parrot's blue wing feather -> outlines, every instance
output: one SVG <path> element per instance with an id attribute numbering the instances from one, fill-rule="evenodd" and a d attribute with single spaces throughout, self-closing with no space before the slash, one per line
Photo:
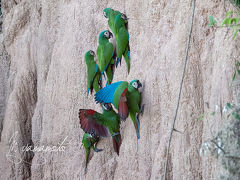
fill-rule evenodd
<path id="1" fill-rule="evenodd" d="M 113 103 L 114 95 L 114 94 L 116 90 L 123 81 L 118 81 L 120 82 L 113 83 L 105 87 L 99 91 L 95 94 L 95 101 L 98 103 Z"/>

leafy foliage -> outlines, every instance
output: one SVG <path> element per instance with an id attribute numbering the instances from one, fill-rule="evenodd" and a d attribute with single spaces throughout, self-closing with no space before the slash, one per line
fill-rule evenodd
<path id="1" fill-rule="evenodd" d="M 240 6 L 240 0 L 234 0 L 234 4 L 237 6 Z"/>
<path id="2" fill-rule="evenodd" d="M 222 20 L 221 26 L 217 26 L 217 22 L 218 21 L 214 20 L 213 16 L 209 16 L 209 22 L 208 26 L 211 27 L 228 27 L 233 29 L 234 31 L 233 35 L 233 39 L 235 39 L 237 35 L 240 31 L 240 27 L 239 20 L 240 13 L 235 13 L 232 11 L 228 11 L 230 12 L 227 12 L 224 20 Z M 240 1 L 240 0 L 237 0 L 239 1 Z"/>
<path id="3" fill-rule="evenodd" d="M 240 63 L 238 60 L 237 63 L 235 65 L 235 69 L 232 79 L 230 87 L 232 87 L 233 82 L 237 79 L 236 78 L 237 76 L 240 80 Z"/>
<path id="4" fill-rule="evenodd" d="M 217 24 L 217 22 L 218 21 L 214 20 L 213 16 L 209 16 L 209 21 L 211 22 L 207 25 L 210 27 L 214 26 L 214 28 Z"/>

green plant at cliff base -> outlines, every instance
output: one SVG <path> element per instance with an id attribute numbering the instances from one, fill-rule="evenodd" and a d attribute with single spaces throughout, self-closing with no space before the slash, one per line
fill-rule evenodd
<path id="1" fill-rule="evenodd" d="M 220 179 L 238 179 L 240 176 L 240 106 L 235 105 L 228 103 L 225 108 L 227 109 L 227 120 L 230 116 L 230 121 L 228 120 L 228 123 L 212 138 L 206 142 L 203 143 L 201 148 L 200 151 L 200 155 L 207 153 L 205 152 L 210 152 L 212 156 L 213 156 L 218 160 L 220 164 L 222 164 L 223 169 L 219 171 L 221 172 Z"/>
<path id="2" fill-rule="evenodd" d="M 238 12 L 228 11 L 230 12 L 227 12 L 224 20 L 222 20 L 221 26 L 217 26 L 217 22 L 218 21 L 214 20 L 213 16 L 209 16 L 209 22 L 208 26 L 211 27 L 221 28 L 225 27 L 232 28 L 234 32 L 233 37 L 233 39 L 235 39 L 237 35 L 240 31 L 240 27 L 239 20 L 240 13 Z"/>
<path id="3" fill-rule="evenodd" d="M 233 83 L 236 79 L 237 76 L 239 81 L 240 79 L 240 63 L 238 60 L 235 65 L 235 69 L 232 79 L 230 87 L 232 87 Z"/>
<path id="4" fill-rule="evenodd" d="M 233 3 L 235 6 L 240 6 L 240 0 L 234 0 Z"/>

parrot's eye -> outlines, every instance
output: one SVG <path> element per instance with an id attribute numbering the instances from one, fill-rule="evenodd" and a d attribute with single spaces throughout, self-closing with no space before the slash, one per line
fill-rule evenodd
<path id="1" fill-rule="evenodd" d="M 138 87 L 138 86 L 137 82 L 133 82 L 132 86 L 137 89 Z"/>
<path id="2" fill-rule="evenodd" d="M 93 138 L 95 135 L 95 131 L 93 129 L 90 133 L 90 134 Z"/>
<path id="3" fill-rule="evenodd" d="M 109 36 L 109 32 L 107 31 L 103 33 L 105 34 L 104 35 L 108 38 Z"/>
<path id="4" fill-rule="evenodd" d="M 104 10 L 103 14 L 105 17 L 106 19 L 107 17 L 106 12 Z"/>
<path id="5" fill-rule="evenodd" d="M 111 105 L 107 103 L 106 103 L 102 105 L 105 110 L 110 110 L 111 109 Z"/>

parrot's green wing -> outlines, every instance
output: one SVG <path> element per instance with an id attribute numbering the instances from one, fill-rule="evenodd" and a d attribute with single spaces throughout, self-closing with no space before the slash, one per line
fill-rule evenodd
<path id="1" fill-rule="evenodd" d="M 117 48 L 116 46 L 117 56 L 119 58 L 123 57 L 122 56 L 125 52 L 126 51 L 129 44 L 129 35 L 125 27 L 121 27 L 118 32 L 116 38 L 116 42 Z"/>
<path id="2" fill-rule="evenodd" d="M 99 66 L 101 73 L 105 72 L 108 66 L 111 62 L 112 58 L 114 54 L 114 48 L 112 44 L 113 43 L 106 42 L 108 43 L 103 44 L 99 44 L 98 48 L 97 49 L 97 53 Z"/>
<path id="3" fill-rule="evenodd" d="M 93 84 L 95 80 L 95 78 L 97 82 L 97 84 L 99 80 L 97 77 L 97 80 L 96 78 L 98 74 L 100 74 L 100 72 L 98 66 L 94 60 L 91 64 L 92 65 L 89 65 L 87 72 L 87 85 L 88 91 L 87 95 L 89 94 L 89 90 L 90 90 L 92 94 L 93 88 Z M 96 91 L 96 86 L 95 89 Z"/>
<path id="4" fill-rule="evenodd" d="M 141 96 L 138 90 L 136 90 L 132 92 L 127 94 L 128 102 L 127 102 L 129 109 L 129 111 L 135 114 L 135 113 L 139 113 L 140 111 Z"/>
<path id="5" fill-rule="evenodd" d="M 103 51 L 103 58 L 105 61 L 105 65 L 104 70 L 105 72 L 107 68 L 109 64 L 110 64 L 114 54 L 114 49 L 113 44 L 108 42 L 108 43 L 105 44 Z"/>

